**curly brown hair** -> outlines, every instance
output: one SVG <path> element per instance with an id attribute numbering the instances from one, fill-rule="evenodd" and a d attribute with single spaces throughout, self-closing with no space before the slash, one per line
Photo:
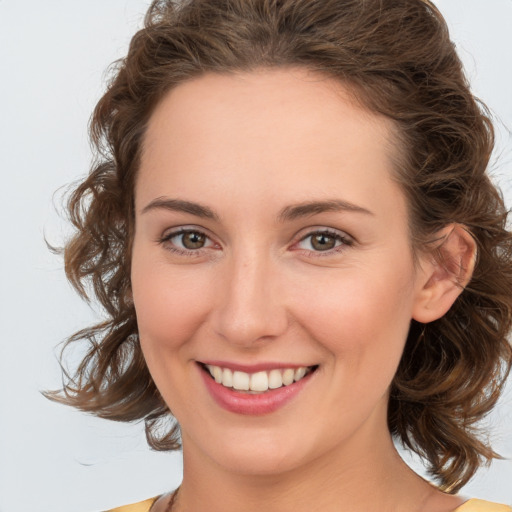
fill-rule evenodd
<path id="1" fill-rule="evenodd" d="M 512 236 L 506 227 L 507 212 L 501 196 L 486 173 L 493 145 L 493 129 L 487 109 L 472 95 L 443 17 L 429 0 L 155 0 L 146 15 L 144 28 L 133 37 L 127 57 L 117 62 L 107 90 L 94 110 L 90 130 L 97 157 L 89 175 L 70 195 L 68 207 L 76 232 L 65 248 L 65 270 L 70 281 L 83 297 L 95 296 L 106 310 L 108 320 L 74 334 L 65 344 L 88 344 L 85 357 L 73 372 L 65 372 L 64 390 L 47 394 L 51 398 L 105 418 L 121 421 L 145 420 L 148 441 L 157 451 L 179 448 L 179 428 L 175 423 L 162 431 L 161 421 L 172 417 L 148 372 L 137 337 L 137 323 L 130 290 L 130 256 L 134 227 L 134 187 L 146 126 L 154 109 L 164 95 L 177 84 L 206 73 L 226 73 L 272 67 L 299 66 L 345 83 L 364 107 L 391 119 L 396 127 L 401 159 L 396 164 L 396 175 L 408 199 L 413 247 L 426 251 L 434 233 L 451 223 L 460 223 L 470 231 L 478 246 L 478 259 L 472 280 L 443 319 L 427 324 L 412 323 L 405 350 L 390 392 L 388 423 L 392 435 L 427 460 L 431 474 L 447 492 L 455 492 L 469 480 L 481 463 L 499 456 L 480 438 L 476 423 L 494 407 L 512 365 L 512 348 L 507 339 L 512 320 Z"/>

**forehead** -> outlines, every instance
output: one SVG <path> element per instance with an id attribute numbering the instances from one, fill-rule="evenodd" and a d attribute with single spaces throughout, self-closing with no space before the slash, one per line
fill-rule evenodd
<path id="1" fill-rule="evenodd" d="M 201 190 L 207 194 L 222 194 L 231 200 L 242 195 L 243 189 L 249 192 L 249 199 L 259 196 L 268 201 L 270 195 L 290 196 L 290 200 L 308 200 L 310 195 L 328 195 L 333 188 L 351 190 L 353 201 L 378 199 L 379 191 L 376 182 L 391 182 L 396 146 L 392 121 L 361 108 L 347 88 L 335 80 L 301 69 L 292 68 L 255 71 L 228 75 L 208 74 L 179 85 L 165 96 L 151 117 L 145 137 L 136 194 L 149 200 L 162 194 L 189 195 Z M 352 186 L 356 180 L 360 181 L 357 187 Z"/>

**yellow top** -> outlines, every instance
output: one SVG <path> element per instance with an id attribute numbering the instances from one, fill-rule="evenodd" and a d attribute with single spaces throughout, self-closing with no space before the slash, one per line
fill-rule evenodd
<path id="1" fill-rule="evenodd" d="M 512 507 L 505 505 L 493 503 L 487 501 L 476 499 L 470 499 L 462 505 L 453 512 L 512 512 Z"/>
<path id="2" fill-rule="evenodd" d="M 159 497 L 149 499 L 133 504 L 119 507 L 112 509 L 106 512 L 149 512 L 151 507 L 158 498 Z"/>
<path id="3" fill-rule="evenodd" d="M 512 512 L 512 507 L 477 499 L 470 499 L 453 512 Z M 149 512 L 151 507 L 157 499 L 157 497 L 133 504 L 124 506 L 113 509 L 106 512 Z"/>

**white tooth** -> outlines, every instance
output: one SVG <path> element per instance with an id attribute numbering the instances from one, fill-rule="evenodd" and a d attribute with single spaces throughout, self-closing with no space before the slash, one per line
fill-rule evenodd
<path id="1" fill-rule="evenodd" d="M 233 385 L 233 374 L 231 370 L 226 368 L 227 369 L 223 369 L 222 374 L 222 385 L 226 387 L 232 387 Z"/>
<path id="2" fill-rule="evenodd" d="M 252 374 L 250 378 L 250 390 L 255 391 L 267 391 L 269 386 L 269 380 L 266 371 L 263 371 Z"/>
<path id="3" fill-rule="evenodd" d="M 249 382 L 250 378 L 249 374 L 244 372 L 238 371 L 234 371 L 233 374 L 233 388 L 237 390 L 245 390 L 243 391 L 249 390 Z"/>
<path id="4" fill-rule="evenodd" d="M 217 383 L 222 383 L 223 379 L 223 373 L 222 368 L 221 368 L 217 366 L 213 366 L 210 370 L 214 378 Z"/>
<path id="5" fill-rule="evenodd" d="M 294 381 L 294 377 L 295 371 L 292 369 L 284 369 L 283 374 L 282 381 L 285 386 L 292 384 Z"/>
<path id="6" fill-rule="evenodd" d="M 268 385 L 269 389 L 276 389 L 282 386 L 283 385 L 283 381 L 281 373 L 281 371 L 277 369 L 276 369 L 269 371 L 268 380 Z"/>
<path id="7" fill-rule="evenodd" d="M 211 365 L 206 365 L 207 368 L 212 377 L 214 376 L 213 369 L 214 367 Z"/>
<path id="8" fill-rule="evenodd" d="M 306 367 L 300 367 L 295 370 L 294 379 L 296 381 L 298 381 L 304 377 L 306 373 Z"/>

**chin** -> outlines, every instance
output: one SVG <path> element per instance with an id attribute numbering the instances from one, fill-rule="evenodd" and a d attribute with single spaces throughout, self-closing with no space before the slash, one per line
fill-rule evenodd
<path id="1" fill-rule="evenodd" d="M 197 444 L 185 434 L 183 438 L 183 451 L 186 458 L 188 451 L 196 452 L 200 451 L 216 464 L 226 471 L 249 476 L 274 476 L 292 471 L 301 467 L 309 460 L 308 453 L 315 453 L 314 449 L 308 450 L 302 439 L 298 440 L 289 435 L 280 435 L 276 430 L 252 429 L 242 429 L 237 432 L 230 432 L 223 435 L 215 435 L 205 436 L 203 431 L 199 444 Z"/>
<path id="2" fill-rule="evenodd" d="M 236 450 L 231 449 L 229 453 L 223 452 L 222 459 L 217 462 L 227 470 L 242 475 L 256 477 L 274 477 L 288 473 L 301 468 L 304 463 L 299 457 L 297 453 L 289 453 L 281 450 L 277 450 L 272 447 L 262 447 L 259 444 L 258 447 L 249 447 L 245 450 L 240 448 Z"/>

